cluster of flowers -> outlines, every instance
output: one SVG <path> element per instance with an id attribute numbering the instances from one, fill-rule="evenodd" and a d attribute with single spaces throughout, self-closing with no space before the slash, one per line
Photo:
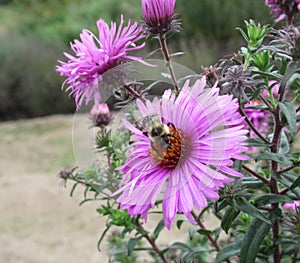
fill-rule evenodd
<path id="1" fill-rule="evenodd" d="M 300 8 L 300 0 L 265 0 L 265 4 L 269 7 L 270 7 L 273 13 L 278 16 L 275 22 L 278 22 L 283 20 L 286 19 L 288 25 L 292 24 L 293 21 L 297 12 L 299 12 Z"/>
<path id="2" fill-rule="evenodd" d="M 124 165 L 119 168 L 120 173 L 124 175 L 120 188 L 114 195 L 119 195 L 117 200 L 120 204 L 121 209 L 127 209 L 131 216 L 139 215 L 146 220 L 149 209 L 153 208 L 164 188 L 162 206 L 165 224 L 169 229 L 177 213 L 182 213 L 193 223 L 192 211 L 195 206 L 198 210 L 208 205 L 207 198 L 217 200 L 219 188 L 243 175 L 232 168 L 233 160 L 245 160 L 249 158 L 242 153 L 248 150 L 244 142 L 247 138 L 248 129 L 244 124 L 244 118 L 238 113 L 239 103 L 232 95 L 221 95 L 217 83 L 211 88 L 206 88 L 206 78 L 203 77 L 192 84 L 187 80 L 177 95 L 170 89 L 165 91 L 162 98 L 151 101 L 147 100 L 137 100 L 137 106 L 143 118 L 156 113 L 162 118 L 164 127 L 170 124 L 169 131 L 170 146 L 162 157 L 153 146 L 153 141 L 142 131 L 124 121 L 124 125 L 132 132 L 131 144 L 128 159 Z M 144 62 L 141 57 L 129 55 L 130 51 L 138 50 L 144 47 L 145 33 L 158 34 L 165 34 L 170 31 L 178 29 L 174 12 L 175 0 L 142 0 L 142 5 L 144 21 L 142 27 L 136 22 L 124 25 L 124 20 L 122 15 L 119 26 L 113 21 L 110 26 L 100 18 L 97 23 L 99 33 L 98 37 L 84 28 L 79 39 L 70 44 L 74 55 L 66 53 L 67 62 L 60 61 L 56 69 L 66 79 L 63 86 L 75 100 L 78 109 L 84 101 L 87 105 L 93 99 L 94 105 L 91 113 L 95 115 L 94 122 L 103 122 L 103 118 L 98 118 L 99 112 L 109 118 L 109 111 L 106 105 L 100 105 L 101 95 L 99 85 L 103 80 L 103 74 L 113 68 L 129 60 Z M 269 0 L 268 4 L 275 8 L 275 1 Z M 252 116 L 253 122 L 261 116 Z M 248 110 L 247 115 L 253 114 Z"/>

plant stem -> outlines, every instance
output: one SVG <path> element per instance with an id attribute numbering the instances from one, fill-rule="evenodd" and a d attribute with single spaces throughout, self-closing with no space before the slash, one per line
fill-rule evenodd
<path id="1" fill-rule="evenodd" d="M 207 230 L 203 223 L 201 221 L 198 217 L 194 211 L 191 211 L 191 214 L 201 229 Z M 220 245 L 217 242 L 212 236 L 208 234 L 207 236 L 212 245 L 216 248 L 217 251 L 220 251 L 221 249 Z M 228 259 L 227 262 L 230 263 L 232 262 Z"/>
<path id="2" fill-rule="evenodd" d="M 240 114 L 244 117 L 246 122 L 248 125 L 259 138 L 263 140 L 266 144 L 270 144 L 270 142 L 263 136 L 261 134 L 255 127 L 251 121 L 250 121 L 245 113 L 241 107 L 239 109 Z"/>
<path id="3" fill-rule="evenodd" d="M 289 171 L 295 168 L 297 166 L 291 166 L 289 167 L 288 167 L 284 169 L 277 171 L 277 174 L 281 174 Z"/>
<path id="4" fill-rule="evenodd" d="M 246 165 L 242 164 L 242 168 L 252 175 L 259 179 L 264 183 L 267 185 L 269 184 L 269 183 L 268 179 L 265 178 L 254 171 L 248 167 Z"/>
<path id="5" fill-rule="evenodd" d="M 260 100 L 264 102 L 267 107 L 268 107 L 271 112 L 275 111 L 274 110 L 272 106 L 264 97 L 260 95 L 259 98 Z"/>
<path id="6" fill-rule="evenodd" d="M 150 237 L 147 233 L 147 232 L 143 227 L 139 221 L 139 219 L 137 219 L 136 222 L 136 224 L 140 229 L 143 233 L 143 235 L 147 240 L 152 247 L 153 249 L 161 259 L 164 263 L 168 263 L 168 261 L 165 257 L 161 252 L 159 248 L 155 242 L 155 240 Z"/>
<path id="7" fill-rule="evenodd" d="M 132 89 L 130 85 L 124 85 L 123 87 L 136 98 L 142 100 L 140 101 L 145 102 L 145 99 L 137 92 L 133 89 Z"/>
<path id="8" fill-rule="evenodd" d="M 297 262 L 298 252 L 299 251 L 295 251 L 292 258 L 292 262 L 290 263 L 296 263 Z"/>
<path id="9" fill-rule="evenodd" d="M 251 58 L 251 55 L 248 53 L 245 60 L 243 68 L 244 71 L 247 70 L 249 62 Z"/>
<path id="10" fill-rule="evenodd" d="M 162 51 L 170 74 L 172 83 L 173 83 L 174 89 L 175 89 L 177 93 L 179 90 L 176 79 L 175 74 L 173 69 L 172 64 L 169 53 L 166 40 L 166 35 L 164 34 L 160 34 L 159 36 L 159 40 Z"/>
<path id="11" fill-rule="evenodd" d="M 270 149 L 272 153 L 277 153 L 278 151 L 278 146 L 280 143 L 280 136 L 282 128 L 281 124 L 280 123 L 280 116 L 279 118 L 280 111 L 279 107 L 277 107 L 274 116 L 274 121 L 275 125 L 273 135 L 272 145 Z M 280 246 L 277 242 L 279 238 L 279 220 L 278 217 L 272 225 L 273 245 L 274 250 L 273 255 L 273 262 L 276 263 L 280 263 L 281 261 L 281 257 Z M 269 186 L 272 194 L 279 194 L 277 182 L 275 178 L 271 177 L 269 181 Z M 271 170 L 275 173 L 277 172 L 278 168 L 278 163 L 275 161 L 271 161 Z M 273 202 L 272 207 L 274 210 L 278 208 L 279 207 L 279 203 L 274 203 Z"/>

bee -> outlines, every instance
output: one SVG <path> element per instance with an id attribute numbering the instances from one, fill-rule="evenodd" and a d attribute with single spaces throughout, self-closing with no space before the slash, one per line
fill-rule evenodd
<path id="1" fill-rule="evenodd" d="M 150 138 L 151 144 L 151 149 L 156 152 L 156 153 L 159 157 L 163 159 L 167 149 L 173 147 L 170 143 L 170 138 L 175 136 L 170 132 L 170 128 L 175 129 L 174 125 L 172 123 L 164 124 L 162 118 L 156 114 L 152 114 L 147 116 L 143 119 L 143 126 L 146 131 L 143 132 L 143 134 Z"/>

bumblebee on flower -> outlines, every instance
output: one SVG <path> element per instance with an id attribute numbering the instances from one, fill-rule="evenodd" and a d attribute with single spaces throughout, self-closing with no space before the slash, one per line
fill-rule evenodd
<path id="1" fill-rule="evenodd" d="M 132 139 L 133 143 L 130 148 L 127 162 L 119 169 L 124 176 L 120 189 L 114 194 L 121 194 L 117 200 L 120 204 L 121 209 L 127 209 L 131 216 L 139 215 L 146 220 L 149 209 L 154 207 L 160 193 L 165 188 L 162 206 L 165 224 L 169 229 L 177 214 L 183 212 L 192 223 L 193 219 L 191 214 L 193 207 L 200 209 L 207 205 L 207 198 L 214 199 L 218 198 L 217 190 L 225 184 L 233 182 L 233 177 L 242 177 L 240 173 L 230 167 L 233 163 L 232 158 L 243 160 L 248 158 L 241 153 L 247 149 L 243 144 L 248 131 L 244 128 L 243 119 L 237 112 L 238 106 L 237 101 L 228 95 L 220 96 L 218 88 L 205 89 L 206 80 L 204 77 L 191 85 L 188 80 L 177 96 L 170 90 L 165 91 L 162 98 L 144 102 L 137 100 L 138 108 L 144 118 L 153 115 L 161 117 L 161 125 L 165 129 L 163 133 L 157 133 L 155 138 L 151 134 L 150 125 L 146 131 L 139 130 L 126 121 L 124 121 L 125 126 L 133 133 Z M 163 150 L 156 145 L 164 146 Z"/>

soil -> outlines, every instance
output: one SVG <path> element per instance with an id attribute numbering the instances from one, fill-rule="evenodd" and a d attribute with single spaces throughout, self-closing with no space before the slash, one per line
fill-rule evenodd
<path id="1" fill-rule="evenodd" d="M 79 207 L 79 203 L 83 198 L 82 189 L 76 192 L 74 198 L 69 196 L 72 183 L 67 183 L 66 189 L 58 177 L 59 171 L 68 165 L 75 165 L 86 160 L 77 154 L 78 148 L 85 147 L 89 150 L 90 143 L 86 136 L 86 129 L 90 124 L 86 116 L 76 116 L 73 125 L 73 115 L 59 115 L 34 119 L 0 123 L 0 188 L 0 262 L 11 263 L 63 263 L 68 262 L 85 263 L 108 262 L 107 242 L 103 243 L 101 253 L 97 250 L 96 245 L 101 234 L 105 227 L 105 218 L 98 217 L 96 210 L 100 203 L 90 202 Z M 159 243 L 185 241 L 184 233 L 177 230 L 171 232 L 164 230 L 160 237 Z M 145 227 L 152 230 L 160 218 L 158 216 L 150 217 Z M 215 227 L 215 220 L 207 220 L 208 227 Z M 72 132 L 76 142 L 72 144 Z M 87 160 L 93 155 L 85 155 Z M 77 158 L 75 161 L 73 147 Z"/>

